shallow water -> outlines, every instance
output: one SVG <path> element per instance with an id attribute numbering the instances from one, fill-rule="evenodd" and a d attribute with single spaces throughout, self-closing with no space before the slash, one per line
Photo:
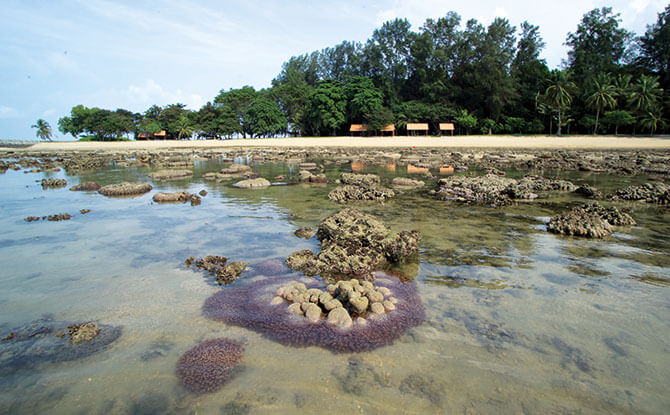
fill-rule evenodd
<path id="1" fill-rule="evenodd" d="M 46 364 L 12 373 L 0 379 L 0 413 L 35 414 L 249 413 L 254 414 L 335 412 L 375 414 L 464 413 L 666 413 L 670 403 L 670 348 L 668 341 L 670 310 L 670 218 L 668 209 L 633 203 L 625 205 L 639 224 L 600 242 L 548 234 L 544 228 L 547 218 L 583 201 L 578 197 L 564 196 L 497 209 L 454 205 L 430 199 L 423 190 L 407 192 L 384 204 L 359 204 L 359 208 L 378 216 L 395 230 L 418 229 L 422 236 L 418 263 L 404 267 L 414 278 L 427 313 L 426 323 L 410 330 L 393 345 L 365 353 L 337 354 L 318 348 L 291 348 L 271 341 L 254 332 L 208 320 L 200 314 L 203 302 L 220 288 L 207 277 L 183 266 L 188 256 L 220 255 L 253 264 L 304 249 L 318 250 L 318 241 L 298 239 L 292 232 L 300 226 L 316 227 L 322 218 L 342 208 L 326 199 L 334 185 L 289 185 L 251 191 L 202 180 L 203 173 L 220 170 L 222 162 L 213 160 L 196 164 L 193 179 L 153 183 L 155 190 L 137 198 L 106 198 L 96 193 L 70 192 L 68 187 L 90 179 L 105 184 L 128 180 L 150 180 L 144 168 L 110 168 L 78 175 L 48 174 L 68 181 L 67 188 L 43 190 L 37 181 L 48 175 L 9 171 L 0 176 L 1 227 L 0 336 L 49 312 L 56 320 L 90 321 L 122 327 L 122 336 L 105 351 L 74 361 Z M 238 375 L 218 392 L 197 396 L 182 389 L 174 372 L 179 355 L 206 339 L 228 336 L 244 343 L 245 352 Z M 645 181 L 643 177 L 623 178 L 592 174 L 550 172 L 606 191 Z M 151 197 L 156 191 L 208 190 L 200 206 L 152 204 Z M 269 179 L 284 173 L 290 183 L 298 168 L 284 164 L 256 164 L 253 171 Z M 74 214 L 70 221 L 26 223 L 23 218 L 58 213 Z M 407 167 L 378 166 L 366 170 L 386 176 L 408 175 Z M 352 166 L 332 164 L 325 169 L 331 179 Z M 266 277 L 247 272 L 234 285 Z"/>

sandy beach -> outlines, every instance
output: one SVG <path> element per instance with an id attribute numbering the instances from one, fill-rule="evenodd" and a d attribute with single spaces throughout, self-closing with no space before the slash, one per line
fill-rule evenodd
<path id="1" fill-rule="evenodd" d="M 102 150 L 121 151 L 200 148 L 201 149 L 228 148 L 266 148 L 270 147 L 293 148 L 326 147 L 389 148 L 405 148 L 409 147 L 426 148 L 494 148 L 517 149 L 595 149 L 599 150 L 636 149 L 670 149 L 670 137 L 665 136 L 647 137 L 599 136 L 566 136 L 562 137 L 552 136 L 485 136 L 423 137 L 418 136 L 374 137 L 319 137 L 256 139 L 210 140 L 156 141 L 98 142 L 41 142 L 26 148 L 10 150 L 17 151 L 98 151 Z"/>

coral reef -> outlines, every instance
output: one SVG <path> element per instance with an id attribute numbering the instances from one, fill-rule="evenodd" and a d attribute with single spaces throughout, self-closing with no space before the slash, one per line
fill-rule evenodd
<path id="1" fill-rule="evenodd" d="M 86 323 L 77 323 L 57 321 L 48 316 L 43 318 L 13 329 L 0 341 L 0 374 L 12 373 L 18 370 L 30 368 L 45 364 L 78 359 L 104 350 L 121 335 L 121 328 L 107 325 L 96 325 L 90 322 Z"/>
<path id="2" fill-rule="evenodd" d="M 85 182 L 74 186 L 69 189 L 72 191 L 96 191 L 100 189 L 101 187 L 98 183 L 94 182 Z"/>
<path id="3" fill-rule="evenodd" d="M 199 394 L 210 393 L 217 390 L 234 377 L 236 368 L 243 355 L 244 347 L 237 341 L 225 338 L 217 338 L 202 343 L 184 353 L 178 360 L 176 370 L 180 383 L 189 391 Z"/>
<path id="4" fill-rule="evenodd" d="M 67 184 L 66 180 L 62 179 L 59 179 L 52 178 L 48 179 L 42 179 L 41 181 L 41 185 L 43 189 L 54 188 L 61 188 L 66 186 Z"/>
<path id="5" fill-rule="evenodd" d="M 388 290 L 397 301 L 393 305 L 395 309 L 377 313 L 368 310 L 364 312 L 365 317 L 357 318 L 349 325 L 345 315 L 349 315 L 343 305 L 338 308 L 336 303 L 332 304 L 338 311 L 332 319 L 323 315 L 316 315 L 317 308 L 321 313 L 326 307 L 321 298 L 331 294 L 322 290 L 320 295 L 314 298 L 322 305 L 311 302 L 312 294 L 303 311 L 302 303 L 289 303 L 282 297 L 277 297 L 278 292 L 288 296 L 297 283 L 305 285 L 304 294 L 317 292 L 311 290 L 318 288 L 318 283 L 312 280 L 304 283 L 288 278 L 263 279 L 246 285 L 232 286 L 218 292 L 206 300 L 202 310 L 206 317 L 229 324 L 247 328 L 263 334 L 267 337 L 280 343 L 297 347 L 319 346 L 340 353 L 366 351 L 391 344 L 403 334 L 406 329 L 420 325 L 425 317 L 425 312 L 414 283 L 402 283 L 396 279 L 377 272 L 376 279 L 376 291 L 381 292 Z"/>
<path id="6" fill-rule="evenodd" d="M 396 263 L 417 251 L 419 239 L 418 231 L 405 231 L 395 234 L 385 227 L 383 223 L 374 217 L 352 208 L 347 208 L 324 219 L 319 226 L 317 232 L 321 245 L 321 251 L 317 255 L 308 250 L 295 252 L 288 257 L 286 262 L 290 269 L 302 272 L 308 275 L 341 276 L 361 276 L 382 267 L 388 263 Z"/>
<path id="7" fill-rule="evenodd" d="M 214 275 L 219 285 L 225 284 L 229 284 L 235 281 L 248 265 L 246 262 L 227 262 L 227 258 L 219 256 L 207 256 L 204 258 L 196 259 L 195 261 L 193 257 L 187 258 L 185 262 L 188 268 L 193 264 L 199 269 L 207 271 L 210 275 Z"/>
<path id="8" fill-rule="evenodd" d="M 335 188 L 328 195 L 329 199 L 338 203 L 346 203 L 350 201 L 383 201 L 395 196 L 394 191 L 381 186 L 379 176 L 368 174 L 367 175 L 350 173 L 341 173 L 341 180 L 342 185 Z"/>
<path id="9" fill-rule="evenodd" d="M 149 177 L 153 180 L 159 181 L 163 180 L 178 179 L 189 177 L 193 175 L 193 172 L 190 170 L 160 170 L 149 174 Z"/>
<path id="10" fill-rule="evenodd" d="M 551 219 L 547 226 L 547 230 L 554 233 L 577 236 L 582 236 L 592 238 L 601 238 L 610 235 L 613 231 L 612 226 L 624 226 L 633 225 L 636 223 L 632 217 L 626 213 L 613 206 L 608 208 L 600 205 L 597 203 L 593 203 L 577 207 L 565 213 L 556 216 Z"/>
<path id="11" fill-rule="evenodd" d="M 152 186 L 148 183 L 144 182 L 137 182 L 133 183 L 129 182 L 120 183 L 108 185 L 102 187 L 97 191 L 101 194 L 105 196 L 129 196 L 140 195 L 148 192 L 152 190 Z"/>

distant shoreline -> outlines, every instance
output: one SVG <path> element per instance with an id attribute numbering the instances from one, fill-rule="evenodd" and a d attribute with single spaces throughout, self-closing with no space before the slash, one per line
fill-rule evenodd
<path id="1" fill-rule="evenodd" d="M 18 152 L 49 151 L 136 151 L 233 148 L 317 148 L 321 147 L 338 148 L 405 148 L 412 147 L 421 148 L 470 149 L 474 148 L 487 149 L 564 149 L 619 150 L 651 149 L 670 150 L 670 136 L 641 137 L 603 136 L 491 136 L 460 136 L 428 137 L 420 136 L 372 137 L 324 137 L 212 140 L 123 141 L 117 142 L 40 142 L 32 146 L 20 148 L 4 148 L 0 141 L 0 150 Z"/>

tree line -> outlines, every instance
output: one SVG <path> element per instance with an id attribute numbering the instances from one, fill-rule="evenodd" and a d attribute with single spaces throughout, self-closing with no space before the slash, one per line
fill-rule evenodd
<path id="1" fill-rule="evenodd" d="M 550 70 L 540 54 L 545 46 L 539 27 L 524 21 L 518 29 L 503 18 L 497 18 L 486 27 L 473 18 L 462 26 L 460 16 L 453 11 L 438 19 L 429 19 L 415 32 L 406 18 L 385 22 L 365 43 L 345 41 L 332 47 L 289 58 L 269 88 L 257 90 L 249 86 L 221 92 L 197 111 L 187 110 L 184 105 L 153 106 L 141 114 L 119 109 L 115 111 L 75 106 L 70 115 L 59 119 L 59 131 L 77 137 L 87 135 L 99 140 L 146 136 L 162 131 L 173 138 L 269 137 L 279 135 L 323 136 L 348 134 L 349 124 L 367 124 L 372 132 L 392 122 L 401 130 L 410 122 L 428 122 L 435 133 L 440 122 L 454 122 L 460 134 L 623 133 L 627 134 L 667 132 L 670 110 L 670 9 L 668 5 L 640 37 L 621 27 L 621 16 L 607 7 L 595 9 L 585 14 L 575 30 L 567 35 L 568 55 L 560 69 Z"/>

